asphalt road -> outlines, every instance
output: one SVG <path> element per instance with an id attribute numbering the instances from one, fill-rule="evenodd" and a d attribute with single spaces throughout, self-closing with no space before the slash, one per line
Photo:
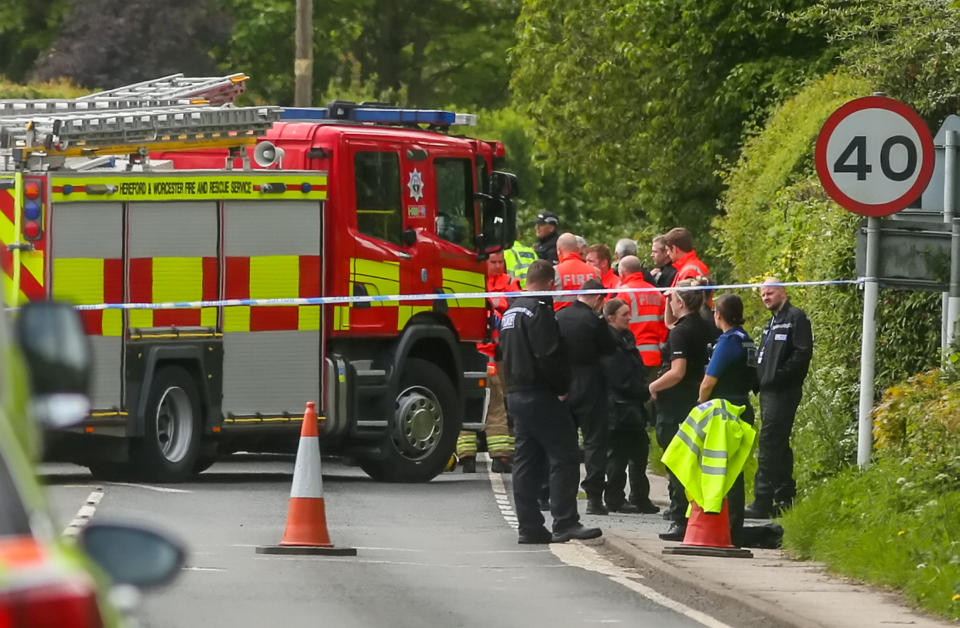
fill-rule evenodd
<path id="1" fill-rule="evenodd" d="M 194 482 L 174 485 L 134 485 L 94 482 L 82 467 L 46 464 L 41 470 L 50 487 L 51 505 L 59 521 L 68 523 L 97 486 L 104 491 L 93 518 L 133 520 L 161 527 L 183 540 L 191 550 L 185 570 L 173 584 L 145 596 L 138 614 L 140 625 L 158 628 L 276 626 L 400 627 L 445 626 L 544 626 L 619 625 L 664 627 L 704 625 L 655 595 L 652 600 L 638 573 L 617 566 L 596 549 L 579 543 L 545 546 L 520 546 L 510 525 L 509 476 L 505 487 L 487 474 L 446 474 L 427 484 L 413 485 L 373 483 L 358 468 L 324 462 L 324 493 L 329 531 L 334 544 L 358 548 L 357 557 L 272 556 L 255 553 L 256 546 L 277 544 L 283 535 L 292 476 L 293 458 L 237 456 L 210 468 Z"/>

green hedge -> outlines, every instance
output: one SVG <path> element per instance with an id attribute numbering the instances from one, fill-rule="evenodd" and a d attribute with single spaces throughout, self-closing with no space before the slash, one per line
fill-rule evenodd
<path id="1" fill-rule="evenodd" d="M 810 84 L 772 114 L 763 128 L 745 142 L 740 160 L 725 177 L 728 188 L 721 201 L 722 214 L 714 223 L 722 254 L 730 265 L 733 282 L 756 281 L 773 274 L 788 282 L 855 278 L 855 241 L 859 217 L 844 210 L 827 197 L 815 173 L 813 155 L 817 133 L 828 116 L 843 103 L 874 91 L 864 80 L 842 74 L 832 74 Z M 790 290 L 791 300 L 806 311 L 812 322 L 815 339 L 814 356 L 794 434 L 798 488 L 803 492 L 832 476 L 854 459 L 856 447 L 856 418 L 859 382 L 862 305 L 859 288 L 852 286 L 827 286 Z M 939 358 L 939 294 L 883 290 L 878 303 L 876 385 L 878 391 L 912 374 L 935 365 Z M 757 333 L 768 316 L 757 298 L 745 298 L 747 317 Z"/>

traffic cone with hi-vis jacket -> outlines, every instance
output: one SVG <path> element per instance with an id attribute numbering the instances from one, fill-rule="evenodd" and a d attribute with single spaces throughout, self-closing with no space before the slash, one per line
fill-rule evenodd
<path id="1" fill-rule="evenodd" d="M 314 402 L 308 402 L 305 410 L 294 471 L 285 532 L 279 545 L 273 546 L 258 546 L 255 552 L 266 554 L 302 554 L 357 555 L 356 548 L 336 547 L 331 543 L 327 528 L 322 484 L 321 461 L 318 433 L 318 422 Z"/>
<path id="2" fill-rule="evenodd" d="M 662 549 L 664 554 L 700 555 L 726 557 L 754 557 L 749 550 L 735 547 L 732 542 L 729 518 L 728 500 L 723 498 L 721 513 L 707 513 L 694 501 L 689 502 L 691 511 L 684 538 L 681 545 Z"/>

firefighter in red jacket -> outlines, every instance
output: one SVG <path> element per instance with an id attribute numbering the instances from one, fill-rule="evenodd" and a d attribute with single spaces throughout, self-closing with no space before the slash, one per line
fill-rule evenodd
<path id="1" fill-rule="evenodd" d="M 510 433 L 504 399 L 504 388 L 496 355 L 497 343 L 497 324 L 491 324 L 490 341 L 478 344 L 477 349 L 488 357 L 488 383 L 490 390 L 490 397 L 486 421 L 486 436 L 487 448 L 492 461 L 490 469 L 494 472 L 510 472 L 514 446 L 514 438 Z M 486 284 L 487 292 L 494 292 L 498 293 L 520 291 L 519 281 L 510 277 L 506 272 L 503 253 L 491 253 L 487 261 L 487 275 Z M 477 433 L 472 431 L 461 431 L 457 443 L 457 455 L 464 473 L 472 473 L 476 472 Z M 492 321 L 496 323 L 507 309 L 507 299 L 502 296 L 487 299 L 491 306 L 490 314 Z"/>
<path id="2" fill-rule="evenodd" d="M 642 263 L 637 256 L 629 255 L 620 260 L 619 268 L 621 277 L 620 288 L 649 288 L 650 292 L 622 292 L 615 296 L 630 306 L 630 318 L 629 329 L 634 334 L 637 349 L 640 353 L 644 365 L 648 367 L 658 367 L 661 363 L 660 344 L 666 341 L 667 329 L 663 319 L 663 294 L 653 290 L 654 286 L 646 281 L 643 274 Z"/>
<path id="3" fill-rule="evenodd" d="M 585 254 L 585 259 L 588 264 L 596 267 L 599 273 L 601 282 L 604 288 L 609 289 L 617 288 L 620 284 L 621 279 L 612 268 L 612 256 L 609 247 L 604 244 L 596 244 L 587 248 Z M 605 295 L 605 301 L 612 297 L 612 292 Z"/>
<path id="4" fill-rule="evenodd" d="M 663 241 L 676 272 L 670 287 L 676 287 L 680 281 L 702 277 L 706 278 L 709 284 L 710 276 L 708 267 L 698 257 L 693 247 L 693 240 L 691 232 L 687 229 L 682 227 L 676 227 L 664 234 Z M 671 308 L 665 308 L 665 322 L 667 326 L 672 328 L 676 321 Z M 712 308 L 712 293 L 707 292 L 705 301 L 708 308 Z M 712 323 L 712 316 L 707 312 L 708 322 Z"/>
<path id="5" fill-rule="evenodd" d="M 597 269 L 584 261 L 580 255 L 580 248 L 575 235 L 571 233 L 564 233 L 557 239 L 557 248 L 559 263 L 555 266 L 556 284 L 556 290 L 578 290 L 588 279 L 599 279 Z M 554 299 L 554 310 L 558 311 L 573 304 L 577 299 L 577 295 L 557 295 Z"/>

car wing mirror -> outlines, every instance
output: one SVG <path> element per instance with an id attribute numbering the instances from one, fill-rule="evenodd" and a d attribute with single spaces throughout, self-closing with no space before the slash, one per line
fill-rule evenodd
<path id="1" fill-rule="evenodd" d="M 48 301 L 26 303 L 18 312 L 16 323 L 17 341 L 26 361 L 32 392 L 32 414 L 48 427 L 65 427 L 83 420 L 89 412 L 89 394 L 92 364 L 92 352 L 89 340 L 85 333 L 78 313 L 68 304 Z"/>
<path id="2" fill-rule="evenodd" d="M 183 545 L 154 530 L 142 526 L 117 523 L 107 523 L 91 521 L 82 530 L 78 538 L 79 545 L 87 554 L 110 578 L 114 584 L 123 584 L 146 588 L 162 585 L 174 579 L 179 572 L 186 558 L 186 551 Z"/>

